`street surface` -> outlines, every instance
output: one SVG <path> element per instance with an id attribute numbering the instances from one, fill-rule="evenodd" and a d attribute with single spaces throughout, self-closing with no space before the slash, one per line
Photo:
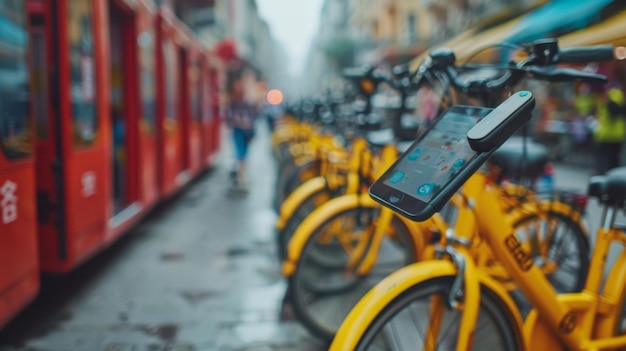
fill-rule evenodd
<path id="1" fill-rule="evenodd" d="M 249 163 L 250 189 L 248 196 L 228 191 L 231 148 L 229 134 L 225 133 L 223 151 L 215 167 L 168 204 L 157 209 L 143 223 L 112 247 L 69 276 L 47 281 L 38 300 L 0 334 L 0 350 L 60 351 L 140 351 L 271 350 L 321 350 L 326 349 L 293 320 L 281 321 L 281 308 L 285 286 L 276 257 L 273 230 L 275 214 L 271 207 L 274 179 L 274 165 L 270 155 L 267 129 L 260 125 L 258 138 L 253 141 Z"/>

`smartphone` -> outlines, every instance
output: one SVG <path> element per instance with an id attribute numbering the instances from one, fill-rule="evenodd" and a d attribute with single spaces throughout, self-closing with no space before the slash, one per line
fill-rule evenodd
<path id="1" fill-rule="evenodd" d="M 468 143 L 467 132 L 494 109 L 489 108 L 457 105 L 445 110 L 436 120 L 398 159 L 388 170 L 372 184 L 368 192 L 374 200 L 415 221 L 424 221 L 440 210 L 450 198 L 482 164 L 490 153 L 481 153 L 473 150 Z"/>

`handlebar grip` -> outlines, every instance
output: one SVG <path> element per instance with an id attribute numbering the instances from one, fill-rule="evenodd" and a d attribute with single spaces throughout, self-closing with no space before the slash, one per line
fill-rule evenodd
<path id="1" fill-rule="evenodd" d="M 602 45 L 598 46 L 584 47 L 564 48 L 559 50 L 558 63 L 582 63 L 606 61 L 610 61 L 615 59 L 614 48 L 612 45 Z"/>

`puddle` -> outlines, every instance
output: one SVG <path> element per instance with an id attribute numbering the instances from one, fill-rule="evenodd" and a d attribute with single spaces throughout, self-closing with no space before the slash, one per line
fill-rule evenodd
<path id="1" fill-rule="evenodd" d="M 178 252 L 175 251 L 171 252 L 166 252 L 161 254 L 160 256 L 160 260 L 163 261 L 168 262 L 179 261 L 185 258 L 185 254 L 181 252 Z"/>
<path id="2" fill-rule="evenodd" d="M 164 324 L 160 325 L 150 326 L 143 325 L 139 325 L 134 328 L 148 335 L 157 336 L 162 340 L 168 342 L 173 340 L 176 336 L 179 330 L 179 326 L 175 324 Z"/>
<path id="3" fill-rule="evenodd" d="M 228 257 L 238 257 L 250 254 L 250 250 L 251 251 L 249 248 L 239 247 L 231 247 L 233 248 L 229 248 L 226 253 Z"/>
<path id="4" fill-rule="evenodd" d="M 197 304 L 207 299 L 221 296 L 221 292 L 214 291 L 210 291 L 184 291 L 180 293 L 183 298 L 189 303 L 193 305 Z"/>

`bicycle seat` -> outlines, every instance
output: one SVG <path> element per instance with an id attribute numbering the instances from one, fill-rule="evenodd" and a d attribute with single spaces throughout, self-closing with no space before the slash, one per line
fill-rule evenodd
<path id="1" fill-rule="evenodd" d="M 549 161 L 549 153 L 547 147 L 535 142 L 530 141 L 526 141 L 526 154 L 524 155 L 522 139 L 511 139 L 507 141 L 491 155 L 489 162 L 501 168 L 502 170 L 502 176 L 515 178 L 522 177 L 528 177 L 533 178 L 537 177 L 543 173 L 544 169 Z M 522 170 L 522 165 L 526 166 Z"/>
<path id="2" fill-rule="evenodd" d="M 598 198 L 602 203 L 602 199 L 604 192 L 606 180 L 606 176 L 602 175 L 598 175 L 590 178 L 589 181 L 587 191 L 588 196 L 591 197 Z"/>
<path id="3" fill-rule="evenodd" d="M 624 206 L 626 199 L 626 167 L 619 167 L 609 171 L 606 175 L 591 177 L 588 187 L 588 195 L 594 197 L 598 198 L 600 202 L 604 204 Z"/>

